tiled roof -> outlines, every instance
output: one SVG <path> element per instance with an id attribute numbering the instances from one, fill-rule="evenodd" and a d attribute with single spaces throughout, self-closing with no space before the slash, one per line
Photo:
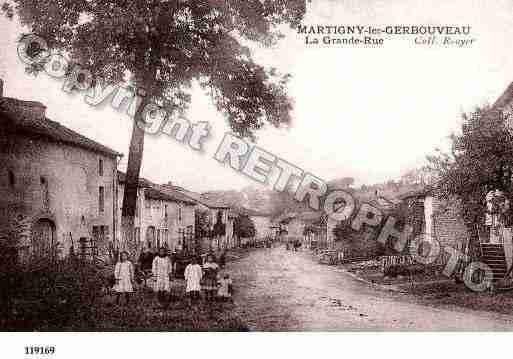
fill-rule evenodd
<path id="1" fill-rule="evenodd" d="M 187 196 L 180 192 L 175 190 L 175 189 L 160 185 L 157 185 L 158 190 L 161 192 L 173 197 L 174 198 L 179 201 L 186 203 L 194 205 L 198 203 L 194 199 Z"/>
<path id="2" fill-rule="evenodd" d="M 162 185 L 160 188 L 163 190 L 167 190 L 167 189 L 176 191 L 193 200 L 206 206 L 210 208 L 219 209 L 229 209 L 230 206 L 218 200 L 213 200 L 206 198 L 200 194 L 196 192 L 190 191 L 181 187 L 177 186 L 167 185 Z"/>
<path id="3" fill-rule="evenodd" d="M 0 99 L 0 125 L 8 130 L 28 133 L 43 136 L 53 141 L 60 142 L 80 147 L 92 151 L 101 153 L 112 156 L 122 156 L 122 154 L 115 151 L 70 129 L 56 122 L 44 117 L 29 116 L 15 110 L 16 107 L 23 107 L 27 108 L 34 107 L 45 107 L 37 102 L 20 100 L 4 97 Z"/>
<path id="4" fill-rule="evenodd" d="M 402 200 L 409 198 L 416 197 L 423 197 L 425 196 L 432 191 L 432 188 L 429 186 L 428 186 L 415 190 L 410 191 L 403 194 L 397 197 Z"/>
<path id="5" fill-rule="evenodd" d="M 179 195 L 175 193 L 170 193 L 167 191 L 158 190 L 150 187 L 151 188 L 145 188 L 144 192 L 146 198 L 153 199 L 168 201 L 179 202 L 185 203 L 190 205 L 194 205 L 196 203 Z"/>
<path id="6" fill-rule="evenodd" d="M 194 205 L 197 203 L 190 198 L 175 190 L 164 185 L 159 185 L 148 180 L 144 178 L 139 178 L 139 187 L 145 188 L 145 197 L 153 199 L 168 200 L 170 201 L 181 202 L 188 204 Z M 120 183 L 124 183 L 126 179 L 126 174 L 123 172 L 118 170 L 118 180 Z"/>

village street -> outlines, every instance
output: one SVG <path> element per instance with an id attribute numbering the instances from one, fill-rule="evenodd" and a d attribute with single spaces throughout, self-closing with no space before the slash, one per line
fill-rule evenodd
<path id="1" fill-rule="evenodd" d="M 458 308 L 434 308 L 417 303 L 414 297 L 401 293 L 395 293 L 373 288 L 367 284 L 359 281 L 336 267 L 317 264 L 308 251 L 295 253 L 287 251 L 283 246 L 271 249 L 262 249 L 251 252 L 245 257 L 228 265 L 227 270 L 232 273 L 235 283 L 235 299 L 240 316 L 252 330 L 265 331 L 360 330 L 513 330 L 513 317 L 494 313 L 471 311 Z"/>

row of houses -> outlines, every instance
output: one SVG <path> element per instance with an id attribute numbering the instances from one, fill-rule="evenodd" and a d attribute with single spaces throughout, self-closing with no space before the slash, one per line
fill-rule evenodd
<path id="1" fill-rule="evenodd" d="M 229 248 L 235 245 L 233 224 L 234 218 L 229 206 L 205 198 L 200 194 L 169 183 L 157 184 L 145 179 L 139 181 L 134 231 L 129 243 L 122 237 L 121 224 L 121 211 L 126 175 L 117 169 L 122 154 L 84 136 L 46 117 L 46 107 L 38 102 L 21 100 L 3 96 L 3 84 L 0 79 L 0 199 L 0 232 L 3 237 L 16 239 L 20 257 L 42 256 L 53 250 L 65 255 L 71 252 L 104 255 L 115 249 L 120 249 L 167 246 L 171 250 L 192 249 L 195 235 L 195 210 L 205 211 L 211 220 L 211 225 L 222 224 L 223 231 L 217 234 L 214 243 L 202 243 L 203 247 Z"/>

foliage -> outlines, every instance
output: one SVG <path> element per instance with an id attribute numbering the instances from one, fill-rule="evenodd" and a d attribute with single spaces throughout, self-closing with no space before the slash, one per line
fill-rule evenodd
<path id="1" fill-rule="evenodd" d="M 92 316 L 92 310 L 94 303 L 101 295 L 106 279 L 99 268 L 91 264 L 79 261 L 74 258 L 56 261 L 50 260 L 31 263 L 19 268 L 14 275 L 14 280 L 9 282 L 3 281 L 3 290 L 9 294 L 10 308 L 2 319 L 2 327 L 17 330 L 58 330 L 77 321 L 88 322 Z"/>
<path id="2" fill-rule="evenodd" d="M 503 114 L 488 108 L 481 108 L 470 114 L 463 114 L 462 132 L 451 136 L 452 147 L 448 153 L 437 150 L 437 154 L 429 157 L 429 168 L 437 173 L 438 181 L 435 188 L 438 195 L 443 198 L 450 200 L 456 198 L 460 200 L 462 205 L 462 214 L 466 225 L 475 241 L 478 235 L 478 226 L 484 223 L 485 209 L 484 200 L 487 192 L 492 189 L 501 189 L 511 201 L 511 165 L 513 158 L 513 138 L 506 125 L 506 118 Z M 475 253 L 475 249 L 471 249 L 471 253 Z"/>
<path id="3" fill-rule="evenodd" d="M 234 229 L 235 235 L 239 238 L 250 238 L 255 236 L 256 234 L 256 230 L 254 222 L 253 222 L 249 216 L 245 215 L 240 215 L 235 219 L 234 224 Z"/>
<path id="4" fill-rule="evenodd" d="M 400 275 L 404 276 L 408 276 L 423 273 L 426 269 L 425 265 L 418 264 L 402 264 L 400 265 L 393 265 L 386 268 L 384 272 L 385 276 L 394 278 Z"/>
<path id="5" fill-rule="evenodd" d="M 350 241 L 355 239 L 355 232 L 351 227 L 350 223 L 347 221 L 340 221 L 333 229 L 333 234 L 336 241 L 340 241 L 344 240 L 346 241 Z"/>
<path id="6" fill-rule="evenodd" d="M 298 26 L 306 11 L 306 0 L 245 0 L 206 0 L 184 1 L 134 0 L 61 0 L 10 0 L 1 8 L 6 16 L 11 19 L 13 7 L 22 23 L 33 33 L 45 39 L 51 51 L 62 51 L 75 63 L 91 72 L 95 81 L 110 83 L 128 82 L 146 95 L 136 113 L 129 151 L 122 211 L 122 235 L 129 239 L 134 222 L 138 183 L 144 148 L 144 130 L 134 124 L 138 121 L 145 122 L 142 111 L 149 103 L 154 102 L 164 107 L 171 116 L 184 115 L 189 107 L 193 85 L 197 83 L 212 99 L 218 111 L 224 114 L 232 130 L 242 136 L 254 138 L 254 132 L 268 123 L 277 127 L 291 123 L 292 102 L 285 92 L 290 75 L 280 74 L 273 68 L 265 68 L 254 61 L 248 42 L 254 42 L 266 46 L 274 45 L 283 34 L 279 30 L 282 25 Z M 42 70 L 41 63 L 30 69 L 35 73 Z M 75 69 L 71 67 L 66 70 L 70 73 Z"/>
<path id="7" fill-rule="evenodd" d="M 149 331 L 243 331 L 248 330 L 232 308 L 217 307 L 213 309 L 203 308 L 192 312 L 185 309 L 185 300 L 176 302 L 164 313 L 154 310 L 154 294 L 137 288 L 134 292 L 129 306 L 122 307 L 114 305 L 115 297 L 105 290 L 110 284 L 107 278 L 113 274 L 113 267 L 100 267 L 84 262 L 69 259 L 55 263 L 48 263 L 44 266 L 28 267 L 17 274 L 9 288 L 10 297 L 13 303 L 12 310 L 6 312 L 2 306 L 3 314 L 0 318 L 0 328 L 4 331 Z"/>
<path id="8" fill-rule="evenodd" d="M 12 14 L 13 4 L 22 23 L 47 41 L 51 49 L 63 51 L 70 56 L 73 61 L 90 70 L 95 78 L 116 83 L 126 81 L 125 74 L 129 73 L 135 86 L 146 90 L 171 112 L 184 111 L 190 102 L 190 93 L 193 80 L 197 80 L 212 98 L 218 110 L 225 114 L 233 130 L 241 135 L 250 136 L 266 122 L 276 125 L 290 123 L 291 102 L 284 91 L 290 75 L 281 75 L 273 68 L 266 69 L 255 62 L 247 45 L 249 41 L 269 46 L 274 45 L 282 35 L 278 28 L 284 23 L 294 27 L 300 22 L 306 10 L 305 0 L 260 1 L 256 0 L 240 1 L 236 0 L 216 1 L 209 0 L 189 1 L 120 0 L 112 1 L 86 0 L 45 1 L 37 0 L 12 0 L 3 4 L 5 16 Z"/>

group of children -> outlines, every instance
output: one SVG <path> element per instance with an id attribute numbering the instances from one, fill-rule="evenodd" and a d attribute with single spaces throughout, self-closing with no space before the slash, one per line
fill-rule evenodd
<path id="1" fill-rule="evenodd" d="M 190 304 L 199 301 L 201 289 L 205 294 L 205 299 L 208 303 L 214 301 L 216 297 L 224 301 L 231 299 L 232 289 L 231 290 L 232 281 L 228 274 L 220 275 L 219 272 L 219 267 L 217 263 L 215 263 L 213 255 L 208 255 L 205 263 L 201 267 L 198 257 L 194 257 L 192 261 L 185 269 L 184 275 L 186 282 L 186 291 Z"/>
<path id="2" fill-rule="evenodd" d="M 185 269 L 184 275 L 186 282 L 186 292 L 190 305 L 197 302 L 200 298 L 201 291 L 204 292 L 205 301 L 209 303 L 218 298 L 223 301 L 231 300 L 232 292 L 232 280 L 228 274 L 219 274 L 219 267 L 215 260 L 213 255 L 209 253 L 204 264 L 200 266 L 200 258 L 196 257 L 192 257 L 192 261 Z M 160 248 L 157 256 L 152 259 L 151 274 L 154 283 L 153 288 L 157 295 L 159 303 L 163 306 L 169 293 L 171 292 L 171 283 L 173 272 L 173 266 L 165 248 Z M 113 289 L 116 293 L 116 303 L 120 305 L 120 299 L 124 296 L 127 304 L 129 303 L 130 295 L 134 291 L 133 284 L 135 280 L 134 269 L 127 252 L 121 252 L 119 260 L 115 267 L 114 273 L 115 283 Z"/>

